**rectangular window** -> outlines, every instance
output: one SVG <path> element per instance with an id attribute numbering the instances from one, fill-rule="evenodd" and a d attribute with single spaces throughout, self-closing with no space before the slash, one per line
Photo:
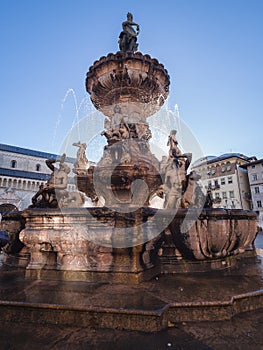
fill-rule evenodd
<path id="1" fill-rule="evenodd" d="M 225 185 L 225 178 L 221 178 L 221 185 Z"/>
<path id="2" fill-rule="evenodd" d="M 257 174 L 252 174 L 252 180 L 255 181 L 257 180 Z"/>
<path id="3" fill-rule="evenodd" d="M 222 198 L 225 199 L 227 198 L 227 193 L 226 192 L 222 192 Z"/>
<path id="4" fill-rule="evenodd" d="M 260 193 L 260 190 L 258 186 L 256 187 L 255 188 L 255 193 Z"/>
<path id="5" fill-rule="evenodd" d="M 234 191 L 229 191 L 229 196 L 230 198 L 234 198 Z"/>
<path id="6" fill-rule="evenodd" d="M 232 183 L 233 182 L 232 177 L 228 177 L 228 184 Z"/>
<path id="7" fill-rule="evenodd" d="M 215 194 L 215 198 L 220 198 L 220 194 L 216 192 Z"/>
<path id="8" fill-rule="evenodd" d="M 262 203 L 260 199 L 258 202 L 257 200 L 257 207 L 260 208 L 262 207 Z"/>

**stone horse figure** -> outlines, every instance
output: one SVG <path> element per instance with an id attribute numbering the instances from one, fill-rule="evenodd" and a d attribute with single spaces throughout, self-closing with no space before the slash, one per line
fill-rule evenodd
<path id="1" fill-rule="evenodd" d="M 137 41 L 137 37 L 140 31 L 139 26 L 137 23 L 133 22 L 133 16 L 130 12 L 127 15 L 127 21 L 123 22 L 122 25 L 123 31 L 120 33 L 119 38 L 119 45 L 120 51 L 125 52 L 130 51 L 134 52 L 137 51 L 138 47 Z M 135 25 L 136 29 L 135 31 L 134 27 Z"/>

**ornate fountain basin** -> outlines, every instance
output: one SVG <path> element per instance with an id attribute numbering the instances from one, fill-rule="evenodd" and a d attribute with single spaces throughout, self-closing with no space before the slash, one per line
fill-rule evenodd
<path id="1" fill-rule="evenodd" d="M 20 238 L 30 254 L 30 260 L 27 268 L 29 276 L 39 276 L 37 270 L 48 277 L 44 270 L 60 271 L 61 278 L 68 279 L 98 281 L 103 279 L 107 280 L 132 282 L 135 277 L 138 282 L 161 273 L 172 272 L 189 272 L 192 264 L 198 264 L 202 270 L 203 262 L 217 269 L 216 262 L 219 262 L 219 268 L 228 267 L 225 263 L 222 267 L 221 261 L 230 256 L 240 256 L 247 250 L 253 253 L 251 247 L 255 238 L 257 225 L 256 213 L 248 211 L 239 210 L 207 209 L 198 214 L 197 210 L 192 209 L 178 209 L 176 213 L 166 209 L 141 208 L 132 213 L 119 213 L 105 208 L 96 208 L 67 209 L 63 213 L 58 209 L 51 209 L 44 212 L 40 209 L 34 209 L 23 211 L 23 216 L 26 220 L 26 227 L 20 234 Z M 180 263 L 183 259 L 184 271 L 180 270 Z M 163 231 L 159 231 L 161 221 L 163 221 Z M 123 244 L 124 241 L 131 242 L 125 248 Z M 71 270 L 71 274 L 61 272 Z M 175 215 L 171 220 L 171 213 Z M 155 219 L 158 212 L 159 218 Z M 144 240 L 140 239 L 145 236 Z"/>
<path id="2" fill-rule="evenodd" d="M 257 215 L 255 212 L 238 209 L 234 210 L 216 209 L 206 209 L 199 213 L 195 210 L 178 209 L 174 219 L 169 226 L 169 232 L 171 236 L 168 245 L 176 247 L 179 253 L 183 258 L 191 260 L 208 260 L 224 258 L 231 255 L 235 255 L 240 253 L 244 253 L 246 249 L 251 248 L 255 238 L 257 230 Z"/>
<path id="3" fill-rule="evenodd" d="M 113 117 L 114 113 L 114 107 L 120 103 L 125 114 L 130 115 L 137 113 L 142 117 L 146 118 L 159 110 L 168 96 L 170 80 L 167 70 L 157 60 L 152 58 L 148 55 L 144 55 L 139 52 L 118 52 L 115 54 L 111 53 L 102 57 L 90 67 L 86 77 L 86 91 L 90 94 L 91 100 L 96 108 L 102 112 L 105 116 Z"/>

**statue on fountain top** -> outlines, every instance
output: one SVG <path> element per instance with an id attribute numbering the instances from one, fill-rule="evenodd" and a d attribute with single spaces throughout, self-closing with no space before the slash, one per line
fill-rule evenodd
<path id="1" fill-rule="evenodd" d="M 119 45 L 120 51 L 125 52 L 130 51 L 134 52 L 137 51 L 138 47 L 137 41 L 137 37 L 140 31 L 139 26 L 137 23 L 133 22 L 133 15 L 129 12 L 127 15 L 127 21 L 124 21 L 122 24 L 123 31 L 120 33 L 119 38 Z M 136 30 L 133 28 L 136 27 Z"/>

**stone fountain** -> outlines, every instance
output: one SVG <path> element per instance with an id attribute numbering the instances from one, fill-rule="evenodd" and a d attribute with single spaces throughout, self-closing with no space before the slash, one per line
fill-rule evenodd
<path id="1" fill-rule="evenodd" d="M 195 268 L 203 270 L 228 266 L 235 259 L 228 259 L 226 264 L 225 259 L 250 250 L 256 233 L 256 213 L 236 210 L 213 209 L 209 195 L 204 195 L 198 183 L 200 175 L 194 172 L 187 172 L 191 161 L 191 153 L 182 153 L 176 138 L 176 130 L 172 130 L 168 138 L 169 153 L 165 162 L 160 162 L 150 150 L 149 142 L 151 133 L 147 119 L 159 110 L 168 96 L 170 80 L 167 70 L 156 59 L 138 52 L 137 38 L 140 26 L 132 21 L 132 15 L 128 14 L 127 21 L 123 22 L 123 30 L 120 35 L 119 43 L 120 51 L 103 56 L 90 67 L 86 77 L 86 89 L 95 107 L 105 115 L 104 129 L 101 134 L 107 141 L 102 158 L 95 166 L 87 166 L 88 162 L 85 152 L 87 144 L 73 143 L 79 148 L 74 169 L 78 194 L 68 193 L 66 189 L 69 170 L 65 162 L 65 153 L 59 161 L 59 169 L 54 166 L 54 160 L 47 160 L 47 164 L 52 171 L 52 175 L 46 186 L 40 189 L 33 199 L 31 208 L 23 212 L 23 217 L 26 221 L 25 229 L 21 231 L 20 237 L 30 257 L 26 272 L 28 277 L 68 279 L 72 280 L 124 282 L 136 283 L 165 272 L 188 271 L 193 268 L 191 262 L 203 262 Z M 165 198 L 163 209 L 149 208 L 150 199 L 157 195 Z M 89 208 L 83 208 L 84 194 L 92 199 L 94 206 Z M 103 200 L 104 206 L 97 207 Z"/>
<path id="2" fill-rule="evenodd" d="M 86 144 L 79 142 L 73 144 L 78 147 L 77 160 L 74 166 L 75 180 L 79 192 L 71 193 L 66 190 L 69 170 L 65 162 L 66 154 L 56 161 L 46 160 L 52 172 L 50 179 L 45 186 L 41 187 L 32 200 L 32 205 L 21 214 L 26 226 L 18 233 L 23 246 L 19 256 L 28 257 L 25 272 L 26 278 L 31 279 L 139 284 L 161 275 L 219 270 L 238 264 L 241 258 L 255 257 L 253 242 L 255 238 L 257 226 L 256 213 L 250 211 L 214 209 L 209 193 L 203 193 L 199 184 L 201 175 L 189 170 L 192 154 L 182 152 L 176 138 L 176 130 L 171 130 L 167 143 L 170 151 L 162 162 L 151 151 L 149 144 L 151 133 L 147 119 L 160 109 L 168 97 L 170 80 L 167 70 L 156 59 L 137 51 L 138 47 L 137 39 L 139 28 L 129 13 L 119 39 L 119 51 L 102 57 L 93 63 L 86 76 L 86 89 L 95 107 L 105 115 L 104 129 L 101 134 L 107 141 L 102 158 L 92 167 L 85 154 Z M 150 203 L 154 195 L 164 198 L 164 208 L 151 208 Z M 85 195 L 93 201 L 92 207 L 84 207 Z M 162 328 L 168 323 L 162 319 L 161 326 L 150 330 Z M 16 245 L 19 238 L 16 232 Z"/>

